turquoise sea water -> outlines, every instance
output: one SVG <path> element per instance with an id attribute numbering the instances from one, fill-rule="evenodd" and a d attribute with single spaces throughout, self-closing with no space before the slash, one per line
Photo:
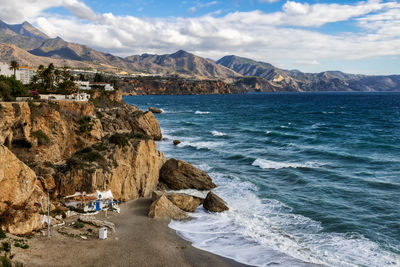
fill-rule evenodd
<path id="1" fill-rule="evenodd" d="M 125 101 L 144 109 L 154 106 L 164 109 L 164 113 L 156 116 L 160 123 L 165 139 L 158 144 L 167 157 L 175 157 L 189 162 L 208 172 L 219 186 L 215 191 L 229 203 L 230 211 L 220 214 L 210 214 L 201 207 L 191 216 L 195 219 L 185 222 L 173 222 L 169 225 L 196 247 L 248 264 L 260 266 L 306 266 L 311 263 L 333 266 L 400 266 L 400 93 L 273 93 L 269 94 L 181 96 L 126 96 Z M 183 142 L 176 147 L 172 145 L 173 138 Z"/>

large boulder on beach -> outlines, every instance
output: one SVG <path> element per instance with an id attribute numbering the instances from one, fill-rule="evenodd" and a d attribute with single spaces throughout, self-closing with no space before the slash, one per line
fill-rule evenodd
<path id="1" fill-rule="evenodd" d="M 207 195 L 204 201 L 203 206 L 203 207 L 209 211 L 214 212 L 220 212 L 224 211 L 229 210 L 229 209 L 226 204 L 226 202 L 219 197 L 214 193 L 211 190 Z"/>
<path id="2" fill-rule="evenodd" d="M 189 212 L 195 212 L 198 206 L 200 206 L 204 201 L 204 199 L 199 197 L 193 196 L 187 194 L 179 193 L 174 193 L 158 191 L 154 191 L 152 195 L 152 200 L 154 201 L 158 200 L 161 196 L 165 195 L 173 204 L 184 211 Z"/>
<path id="3" fill-rule="evenodd" d="M 152 218 L 164 218 L 169 219 L 180 220 L 184 219 L 188 217 L 187 213 L 176 206 L 164 195 L 163 194 L 160 198 L 152 203 L 149 210 L 148 216 Z"/>
<path id="4" fill-rule="evenodd" d="M 154 107 L 149 107 L 149 111 L 150 111 L 155 114 L 161 114 L 163 111 L 161 109 Z"/>
<path id="5" fill-rule="evenodd" d="M 174 190 L 189 189 L 205 190 L 209 190 L 216 187 L 211 178 L 207 173 L 197 168 L 186 162 L 172 158 L 164 164 L 160 171 L 160 181 L 166 184 L 170 188 Z"/>

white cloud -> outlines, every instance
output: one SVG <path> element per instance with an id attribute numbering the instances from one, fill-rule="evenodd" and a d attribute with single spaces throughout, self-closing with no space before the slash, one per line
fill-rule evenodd
<path id="1" fill-rule="evenodd" d="M 295 64 L 303 66 L 308 66 L 317 65 L 321 64 L 316 60 L 297 60 L 296 59 Z"/>
<path id="2" fill-rule="evenodd" d="M 130 16 L 117 16 L 111 13 L 97 14 L 81 1 L 75 0 L 34 1 L 25 1 L 25 6 L 21 9 L 19 5 L 0 0 L 1 6 L 14 6 L 13 11 L 22 10 L 17 15 L 18 23 L 27 18 L 52 37 L 59 35 L 69 41 L 85 44 L 94 48 L 124 56 L 143 53 L 170 53 L 182 48 L 202 56 L 216 59 L 227 54 L 236 54 L 260 60 L 273 62 L 290 61 L 305 65 L 316 64 L 323 59 L 356 59 L 387 55 L 394 56 L 399 55 L 400 39 L 400 4 L 396 2 L 385 2 L 377 1 L 359 2 L 353 5 L 327 4 L 305 4 L 291 1 L 287 1 L 280 12 L 264 13 L 260 11 L 244 12 L 234 12 L 222 17 L 215 17 L 211 14 L 194 18 L 141 18 Z M 353 33 L 330 34 L 318 32 L 318 27 L 328 23 L 352 20 L 360 27 L 359 32 Z M 71 11 L 73 17 L 68 17 L 46 13 L 45 9 L 57 6 L 63 6 Z M 8 19 L 1 8 L 0 18 Z"/>

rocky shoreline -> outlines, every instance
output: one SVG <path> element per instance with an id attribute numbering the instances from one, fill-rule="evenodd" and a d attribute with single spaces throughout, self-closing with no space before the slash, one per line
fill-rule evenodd
<path id="1" fill-rule="evenodd" d="M 81 192 L 89 193 L 111 191 L 115 201 L 126 201 L 152 197 L 152 202 L 147 212 L 149 217 L 165 219 L 184 219 L 189 217 L 188 212 L 194 212 L 200 204 L 214 213 L 229 209 L 223 201 L 213 193 L 209 193 L 205 199 L 177 193 L 169 193 L 168 190 L 192 189 L 203 190 L 210 190 L 216 186 L 206 173 L 183 161 L 172 159 L 167 160 L 163 153 L 157 150 L 155 142 L 163 137 L 158 122 L 151 111 L 144 112 L 135 107 L 123 103 L 121 94 L 117 91 L 115 94 L 95 97 L 92 102 L 71 102 L 65 101 L 0 103 L 0 228 L 9 234 L 29 236 L 42 230 L 47 224 L 47 192 L 50 197 L 50 215 L 53 224 L 67 221 L 69 212 L 65 204 L 65 197 Z M 77 234 L 78 238 L 88 238 L 99 229 L 92 229 L 90 234 Z M 87 225 L 97 225 L 83 219 L 75 221 Z M 72 221 L 68 226 L 76 227 Z M 66 227 L 67 235 L 72 235 Z"/>

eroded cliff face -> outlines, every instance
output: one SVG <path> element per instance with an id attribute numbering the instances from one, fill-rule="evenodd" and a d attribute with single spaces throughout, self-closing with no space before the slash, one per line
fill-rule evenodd
<path id="1" fill-rule="evenodd" d="M 73 194 L 76 192 L 93 192 L 97 190 L 104 191 L 111 190 L 115 198 L 122 201 L 144 197 L 150 197 L 152 192 L 157 186 L 159 178 L 159 171 L 166 160 L 162 152 L 156 150 L 156 146 L 153 140 L 144 140 L 133 138 L 125 144 L 121 145 L 110 144 L 107 140 L 100 145 L 86 149 L 77 153 L 62 166 L 57 166 L 60 171 L 56 175 L 57 190 L 61 196 L 65 196 Z"/>
<path id="2" fill-rule="evenodd" d="M 111 190 L 116 198 L 123 201 L 144 196 L 148 197 L 158 184 L 159 171 L 166 160 L 164 155 L 156 149 L 155 140 L 160 140 L 162 136 L 159 124 L 151 112 L 143 112 L 134 107 L 120 103 L 115 106 L 95 107 L 93 103 L 58 101 L 57 102 L 19 103 L 0 103 L 0 228 L 15 234 L 26 234 L 40 227 L 40 213 L 46 210 L 46 190 L 52 190 L 51 196 L 53 203 L 57 204 L 57 196 L 66 196 L 77 191 L 90 193 L 96 190 Z M 117 95 L 113 101 L 120 100 Z"/>
<path id="3" fill-rule="evenodd" d="M 93 144 L 101 139 L 102 135 L 101 123 L 94 117 L 95 109 L 93 105 L 85 103 L 66 101 L 53 102 L 29 103 L 25 102 L 17 103 L 1 103 L 0 124 L 0 143 L 5 145 L 24 162 L 28 164 L 36 162 L 45 161 L 56 162 L 70 156 L 80 146 Z M 92 131 L 84 135 L 80 134 L 78 120 L 84 116 L 93 116 L 93 127 Z"/>
<path id="4" fill-rule="evenodd" d="M 126 93 L 136 95 L 182 95 L 205 94 L 231 94 L 244 93 L 240 88 L 222 81 L 204 80 L 199 80 L 162 78 L 156 79 L 137 78 L 129 81 L 121 82 L 120 86 Z"/>
<path id="5" fill-rule="evenodd" d="M 36 173 L 18 159 L 7 147 L 0 145 L 0 227 L 4 230 L 14 234 L 25 234 L 40 228 L 40 217 L 39 212 L 43 212 L 47 206 L 45 205 L 47 198 L 36 178 Z"/>

